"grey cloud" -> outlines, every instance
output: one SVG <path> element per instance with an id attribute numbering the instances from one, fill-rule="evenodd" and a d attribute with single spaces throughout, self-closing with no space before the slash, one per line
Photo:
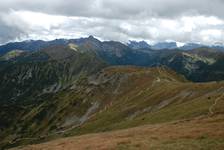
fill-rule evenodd
<path id="1" fill-rule="evenodd" d="M 19 40 L 21 40 L 20 37 L 28 37 L 27 33 L 20 29 L 16 27 L 7 26 L 7 25 L 1 23 L 1 20 L 0 23 L 0 43 L 6 43 L 10 41 Z"/>
<path id="2" fill-rule="evenodd" d="M 177 0 L 128 0 L 124 1 L 118 0 L 66 0 L 67 1 L 61 0 L 9 0 L 5 1 L 0 1 L 0 11 L 9 11 L 10 9 L 17 10 L 23 10 L 36 11 L 55 14 L 71 16 L 84 16 L 89 17 L 112 18 L 131 18 L 140 16 L 141 17 L 159 16 L 162 17 L 174 17 L 178 15 L 193 13 L 197 13 L 203 15 L 211 15 L 220 17 L 224 18 L 224 12 L 223 14 L 224 6 L 224 1 L 222 0 Z"/>
<path id="3" fill-rule="evenodd" d="M 17 18 L 10 18 L 13 16 L 1 14 L 0 17 L 0 44 L 2 43 L 6 43 L 10 41 L 21 40 L 20 38 L 23 37 L 28 37 L 28 29 L 26 24 L 22 22 Z"/>
<path id="4" fill-rule="evenodd" d="M 211 43 L 218 41 L 224 43 L 224 39 L 222 37 L 224 29 L 224 0 L 163 0 L 128 0 L 124 1 L 118 0 L 50 0 L 8 0 L 0 2 L 0 43 L 11 41 L 17 39 L 39 39 L 68 38 L 73 38 L 83 36 L 93 35 L 106 40 L 117 40 L 125 42 L 131 39 L 140 39 L 156 41 L 173 40 L 181 42 L 191 42 L 193 41 Z M 62 23 L 56 24 L 50 24 L 48 28 L 38 25 L 32 25 L 34 18 L 31 16 L 30 20 L 25 20 L 20 16 L 12 12 L 20 12 L 22 11 L 29 11 L 35 13 L 39 12 L 46 15 L 59 16 L 63 17 L 66 20 Z M 194 27 L 189 31 L 185 31 L 184 26 L 190 22 L 183 22 L 182 17 L 185 16 L 191 17 L 198 16 L 202 16 L 206 17 L 213 16 L 222 23 L 211 25 L 199 21 L 191 23 Z M 174 22 L 174 28 L 169 28 L 170 25 L 165 22 L 170 20 Z M 209 30 L 215 30 L 221 34 L 215 35 Z M 208 40 L 203 39 L 202 35 L 207 36 Z M 46 21 L 39 17 L 40 21 Z M 210 21 L 208 18 L 206 22 Z"/>

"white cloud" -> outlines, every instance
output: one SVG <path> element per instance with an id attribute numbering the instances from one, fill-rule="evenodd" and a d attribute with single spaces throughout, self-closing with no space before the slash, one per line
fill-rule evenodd
<path id="1" fill-rule="evenodd" d="M 222 30 L 214 29 L 206 29 L 208 30 L 204 30 L 200 32 L 200 36 L 201 36 L 203 41 L 206 43 L 223 43 L 224 41 L 223 42 L 224 36 L 224 32 Z"/>
<path id="2" fill-rule="evenodd" d="M 49 15 L 42 13 L 37 13 L 26 11 L 12 11 L 11 14 L 12 15 L 16 17 L 19 17 L 21 20 L 22 21 L 28 24 L 30 28 L 42 28 L 48 30 L 52 29 L 51 28 L 60 26 L 66 21 L 66 17 L 61 16 L 57 16 Z"/>
<path id="3" fill-rule="evenodd" d="M 24 0 L 10 0 L 0 2 L 0 43 L 2 43 L 14 40 L 35 39 L 51 40 L 57 38 L 77 38 L 83 36 L 93 35 L 105 40 L 115 40 L 125 42 L 129 40 L 144 40 L 153 42 L 160 41 L 176 41 L 180 43 L 191 42 L 199 42 L 205 44 L 212 44 L 218 42 L 224 43 L 223 33 L 224 31 L 224 14 L 219 12 L 224 9 L 224 3 L 219 0 L 214 0 L 212 3 L 208 0 L 190 0 L 186 1 L 182 0 L 144 0 L 140 1 L 134 0 L 123 1 L 117 0 L 85 0 L 81 1 L 75 0 L 68 0 L 66 3 L 61 0 L 34 0 L 30 1 Z"/>

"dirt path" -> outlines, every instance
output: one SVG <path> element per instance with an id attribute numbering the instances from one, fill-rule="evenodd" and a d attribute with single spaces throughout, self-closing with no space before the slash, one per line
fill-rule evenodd
<path id="1" fill-rule="evenodd" d="M 224 99 L 224 93 L 222 94 L 217 98 L 216 98 L 214 102 L 209 108 L 209 113 L 210 115 L 214 115 L 214 111 L 213 111 L 218 102 L 219 101 Z M 222 86 L 218 91 L 224 88 Z"/>

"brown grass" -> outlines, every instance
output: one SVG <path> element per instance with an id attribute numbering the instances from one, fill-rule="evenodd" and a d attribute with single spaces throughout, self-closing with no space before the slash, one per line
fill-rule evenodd
<path id="1" fill-rule="evenodd" d="M 146 125 L 138 127 L 121 130 L 102 133 L 82 135 L 82 136 L 73 137 L 61 139 L 41 144 L 35 145 L 29 145 L 20 149 L 23 150 L 85 150 L 89 149 L 94 150 L 132 149 L 187 149 L 185 150 L 192 149 L 224 149 L 224 115 L 218 115 L 211 117 L 204 117 L 196 118 L 192 120 L 186 120 L 168 123 L 152 125 Z M 15 148 L 15 150 L 21 148 Z"/>

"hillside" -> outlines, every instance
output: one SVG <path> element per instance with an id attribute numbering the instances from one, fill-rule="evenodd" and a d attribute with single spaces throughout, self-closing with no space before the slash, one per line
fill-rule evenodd
<path id="1" fill-rule="evenodd" d="M 206 118 L 211 116 L 215 118 L 224 113 L 223 108 L 223 101 L 224 83 L 222 82 L 224 73 L 223 69 L 224 53 L 214 49 L 200 48 L 189 51 L 169 50 L 165 51 L 146 49 L 132 49 L 122 43 L 114 41 L 106 41 L 102 42 L 91 36 L 90 37 L 67 41 L 65 44 L 49 46 L 42 49 L 33 51 L 15 50 L 10 51 L 1 56 L 0 63 L 0 139 L 0 148 L 4 149 L 34 143 L 39 143 L 68 136 L 76 136 L 86 134 L 125 129 L 146 125 L 156 125 L 185 120 L 191 120 L 200 117 Z M 214 81 L 212 82 L 199 83 L 202 81 Z M 201 81 L 195 83 L 191 81 Z"/>
<path id="2" fill-rule="evenodd" d="M 41 97 L 42 100 L 29 108 L 23 106 L 22 110 L 17 112 L 17 116 L 11 127 L 5 129 L 1 135 L 7 135 L 1 144 L 7 147 L 16 146 L 26 144 L 46 141 L 61 137 L 100 132 L 122 129 L 149 124 L 153 124 L 157 125 L 174 121 L 185 120 L 191 120 L 197 117 L 205 117 L 221 115 L 224 113 L 222 108 L 224 104 L 222 99 L 224 88 L 224 82 L 194 83 L 188 81 L 168 68 L 142 68 L 129 66 L 123 67 L 112 67 L 106 68 L 94 75 L 84 78 L 69 88 L 54 94 L 47 94 Z"/>
<path id="3" fill-rule="evenodd" d="M 223 115 L 209 118 L 196 118 L 192 120 L 175 121 L 175 122 L 159 124 L 160 125 L 146 125 L 128 129 L 109 132 L 93 134 L 90 134 L 74 137 L 65 138 L 41 144 L 22 147 L 18 149 L 23 150 L 42 150 L 40 149 L 49 150 L 75 149 L 79 150 L 88 149 L 96 150 L 113 149 L 113 150 L 128 149 L 134 150 L 145 149 L 145 150 L 152 149 L 166 150 L 168 149 L 172 150 L 176 150 L 183 149 L 181 150 L 207 149 L 211 149 L 222 150 L 224 147 L 224 143 L 223 138 L 224 134 L 223 129 L 224 124 Z M 214 126 L 217 131 L 214 133 Z M 12 150 L 17 150 L 18 148 L 16 148 Z"/>
<path id="4" fill-rule="evenodd" d="M 43 49 L 47 49 L 49 51 L 53 51 L 56 46 L 57 52 L 59 52 L 60 47 L 65 47 L 72 46 L 73 51 L 79 50 L 81 52 L 90 53 L 94 53 L 97 57 L 101 59 L 110 65 L 132 65 L 148 67 L 162 66 L 166 66 L 183 75 L 189 80 L 197 82 L 219 81 L 224 80 L 223 61 L 224 63 L 224 52 L 219 49 L 215 47 L 194 47 L 188 50 L 172 49 L 172 47 L 177 43 L 164 43 L 164 45 L 161 43 L 157 45 L 164 48 L 158 50 L 154 50 L 144 42 L 136 42 L 132 41 L 127 45 L 120 42 L 114 41 L 101 41 L 97 39 L 92 36 L 86 38 L 74 39 L 61 39 L 50 41 L 29 41 L 13 43 L 10 43 L 6 45 L 0 46 L 0 59 L 7 60 L 8 57 L 14 57 L 15 53 L 15 49 L 19 49 L 21 51 L 35 54 L 42 51 Z M 27 57 L 32 61 L 33 57 Z M 70 55 L 67 50 L 66 54 Z M 0 65 L 2 62 L 0 60 Z"/>
<path id="5" fill-rule="evenodd" d="M 67 46 L 56 46 L 54 47 L 50 47 L 37 52 L 26 53 L 20 56 L 10 59 L 7 61 L 1 61 L 0 75 L 0 103 L 8 105 L 9 103 L 16 104 L 21 103 L 23 104 L 27 102 L 32 103 L 33 99 L 35 102 L 38 94 L 40 96 L 46 93 L 54 93 L 58 91 L 68 87 L 74 82 L 81 76 L 85 76 L 94 73 L 98 71 L 102 68 L 106 66 L 106 63 L 95 55 L 94 53 L 83 53 L 80 51 L 75 51 Z"/>

